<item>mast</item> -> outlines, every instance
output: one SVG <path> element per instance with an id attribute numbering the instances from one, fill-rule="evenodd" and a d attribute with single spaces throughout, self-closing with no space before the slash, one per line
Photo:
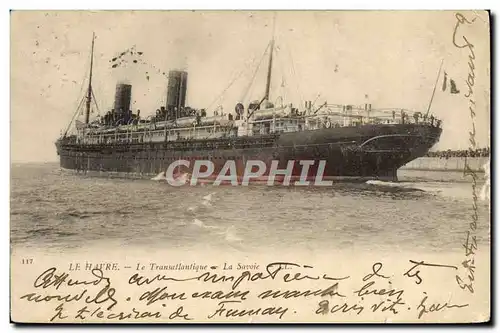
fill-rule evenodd
<path id="1" fill-rule="evenodd" d="M 89 82 L 87 94 L 86 103 L 85 124 L 88 124 L 89 122 L 90 109 L 92 98 L 92 79 L 93 61 L 94 43 L 95 37 L 95 33 L 93 33 L 91 51 L 91 58 L 90 67 Z"/>
<path id="2" fill-rule="evenodd" d="M 436 79 L 436 81 L 434 87 L 429 104 L 427 109 L 426 116 L 428 116 L 434 97 L 436 90 L 436 89 L 439 79 L 443 64 L 444 60 L 445 59 L 442 59 L 438 72 Z"/>
<path id="3" fill-rule="evenodd" d="M 270 48 L 270 52 L 268 68 L 266 86 L 265 94 L 264 96 L 260 101 L 257 107 L 250 112 L 246 111 L 247 114 L 245 119 L 248 120 L 252 115 L 254 111 L 260 107 L 265 100 L 269 100 L 270 87 L 271 81 L 272 68 L 273 56 L 273 51 L 275 39 L 275 27 L 276 13 L 274 13 L 273 20 L 273 31 L 272 38 L 268 46 Z M 263 58 L 265 54 L 266 53 L 264 53 Z M 259 65 L 260 67 L 260 62 Z"/>
<path id="4" fill-rule="evenodd" d="M 270 88 L 272 69 L 273 55 L 274 39 L 275 38 L 273 38 L 270 43 L 270 56 L 269 60 L 267 76 L 266 87 L 264 98 L 264 100 L 268 100 L 269 98 Z"/>
<path id="5" fill-rule="evenodd" d="M 271 81 L 272 68 L 273 56 L 273 51 L 274 45 L 275 39 L 274 41 L 275 35 L 275 24 L 276 14 L 274 14 L 273 19 L 273 33 L 272 38 L 270 44 L 270 54 L 268 68 L 266 86 L 264 100 L 269 100 L 270 87 Z"/>

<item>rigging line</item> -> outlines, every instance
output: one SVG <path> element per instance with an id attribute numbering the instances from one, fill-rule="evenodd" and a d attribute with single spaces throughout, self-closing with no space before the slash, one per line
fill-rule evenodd
<path id="1" fill-rule="evenodd" d="M 288 78 L 284 76 L 286 72 L 284 66 L 285 66 L 282 61 L 275 61 L 279 63 L 279 67 L 281 71 L 282 79 L 282 81 L 279 86 L 281 90 L 282 98 L 283 100 L 286 94 L 287 98 L 288 96 L 289 95 L 293 95 L 288 90 Z M 281 48 L 277 46 L 276 51 L 276 58 L 278 58 L 278 54 L 281 55 Z M 291 99 L 290 102 L 292 102 Z"/>
<path id="2" fill-rule="evenodd" d="M 316 102 L 319 98 L 321 95 L 321 93 L 319 93 L 316 97 L 315 99 L 312 103 L 313 107 L 314 106 Z"/>
<path id="3" fill-rule="evenodd" d="M 85 97 L 85 95 L 82 96 L 83 89 L 87 80 L 87 73 L 88 72 L 84 71 L 83 78 L 81 81 L 80 92 L 79 90 L 78 96 L 81 96 L 78 104 L 76 107 L 76 111 L 73 115 L 64 133 L 64 137 L 68 133 L 69 129 L 75 118 L 78 113 L 79 110 Z M 90 59 L 86 57 L 87 58 L 85 68 L 89 66 Z"/>
<path id="4" fill-rule="evenodd" d="M 292 55 L 291 50 L 288 45 L 289 44 L 285 44 L 288 51 L 291 63 L 291 65 L 292 75 L 294 76 L 296 85 L 297 93 L 299 94 L 300 100 L 300 105 L 302 105 L 304 101 L 303 94 L 302 96 L 301 90 L 299 84 L 299 80 L 297 80 L 297 75 L 293 59 Z"/>
<path id="5" fill-rule="evenodd" d="M 83 88 L 84 88 L 87 77 L 87 76 L 86 72 L 83 76 L 83 79 L 81 84 L 80 91 L 78 95 L 80 96 L 80 101 L 76 107 L 76 110 L 71 119 L 69 123 L 65 132 L 64 131 L 64 136 L 66 135 L 70 128 L 70 127 L 74 120 L 79 110 L 82 105 L 84 98 L 85 100 L 85 95 L 82 96 Z M 88 59 L 87 62 L 88 64 Z"/>
<path id="6" fill-rule="evenodd" d="M 246 68 L 243 68 L 230 82 L 226 88 L 211 102 L 207 108 L 208 109 L 210 109 L 216 101 L 220 99 L 231 86 L 241 77 Z M 255 59 L 251 62 L 253 63 L 255 60 Z"/>
<path id="7" fill-rule="evenodd" d="M 246 100 L 248 93 L 254 81 L 258 71 L 261 65 L 266 54 L 268 49 L 269 49 L 271 44 L 269 43 L 266 48 L 258 64 L 248 85 L 244 91 L 246 91 L 245 92 L 240 100 Z"/>
<path id="8" fill-rule="evenodd" d="M 85 97 L 82 97 L 79 104 L 78 105 L 74 114 L 64 133 L 64 137 L 65 137 L 69 130 L 71 125 L 75 119 L 85 99 Z"/>
<path id="9" fill-rule="evenodd" d="M 252 98 L 249 98 L 254 95 L 255 85 L 251 85 L 250 87 L 249 85 L 247 92 L 242 96 L 240 100 L 241 100 L 244 105 L 248 104 L 251 102 Z"/>
<path id="10" fill-rule="evenodd" d="M 80 103 L 79 101 L 76 107 L 78 111 L 82 102 L 82 100 L 81 99 L 85 97 L 85 95 L 82 96 L 82 94 L 85 84 L 87 80 L 87 72 L 84 71 L 83 80 L 82 78 L 80 90 L 78 94 L 78 96 L 80 96 Z M 68 127 L 70 126 L 74 119 L 74 115 L 73 115 L 69 124 Z M 87 59 L 86 66 L 84 67 L 89 67 L 87 66 L 89 63 L 90 59 Z M 66 132 L 68 131 L 67 129 Z M 78 102 L 78 99 L 77 100 Z"/>
<path id="11" fill-rule="evenodd" d="M 93 99 L 93 101 L 97 109 L 99 115 L 101 112 L 97 102 L 94 92 L 93 88 L 91 91 Z"/>

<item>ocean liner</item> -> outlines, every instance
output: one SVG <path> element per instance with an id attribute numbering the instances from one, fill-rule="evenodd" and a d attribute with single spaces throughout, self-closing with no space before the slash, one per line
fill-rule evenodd
<path id="1" fill-rule="evenodd" d="M 153 116 L 142 117 L 139 110 L 133 112 L 130 107 L 132 92 L 132 85 L 117 82 L 113 109 L 90 122 L 91 104 L 95 99 L 92 87 L 92 71 L 94 44 L 93 37 L 91 52 L 90 72 L 87 92 L 80 104 L 84 113 L 84 121 L 76 120 L 77 111 L 67 129 L 56 142 L 61 167 L 82 172 L 117 173 L 125 175 L 153 176 L 163 174 L 173 162 L 181 160 L 192 162 L 178 167 L 177 173 L 192 174 L 196 160 L 211 161 L 212 172 L 206 179 L 215 179 L 219 173 L 228 171 L 225 167 L 227 161 L 233 161 L 239 181 L 245 172 L 247 161 L 260 161 L 267 167 L 262 175 L 254 180 L 265 179 L 269 174 L 273 161 L 279 169 L 290 169 L 293 179 L 303 175 L 303 161 L 307 161 L 309 167 L 305 173 L 306 179 L 314 179 L 321 168 L 322 179 L 341 180 L 367 180 L 372 179 L 397 180 L 397 169 L 410 161 L 424 155 L 439 140 L 442 130 L 441 121 L 429 113 L 435 88 L 427 112 L 413 112 L 403 109 L 374 109 L 371 104 L 357 105 L 341 105 L 324 103 L 316 106 L 312 101 L 305 101 L 303 105 L 286 104 L 282 100 L 273 103 L 270 97 L 270 87 L 272 82 L 274 38 L 270 40 L 264 55 L 267 60 L 267 71 L 265 91 L 259 98 L 244 105 L 241 101 L 235 101 L 234 112 L 208 115 L 206 109 L 195 109 L 186 105 L 188 72 L 181 70 L 171 70 L 168 74 L 166 105 L 160 107 Z"/>

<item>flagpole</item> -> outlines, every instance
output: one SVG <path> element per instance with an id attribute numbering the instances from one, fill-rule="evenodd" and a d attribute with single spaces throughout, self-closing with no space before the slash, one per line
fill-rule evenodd
<path id="1" fill-rule="evenodd" d="M 435 93 L 436 89 L 439 79 L 443 64 L 444 60 L 445 59 L 442 59 L 437 76 L 435 84 L 431 97 L 427 110 L 426 117 L 428 116 L 433 100 Z"/>

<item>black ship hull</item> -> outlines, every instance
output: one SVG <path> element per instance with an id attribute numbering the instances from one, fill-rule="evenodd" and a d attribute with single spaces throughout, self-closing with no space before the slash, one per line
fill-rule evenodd
<path id="1" fill-rule="evenodd" d="M 410 161 L 424 155 L 439 139 L 442 129 L 428 124 L 385 124 L 383 125 L 366 125 L 355 127 L 325 128 L 316 130 L 245 137 L 165 142 L 127 143 L 110 145 L 90 144 L 85 145 L 59 140 L 56 144 L 62 168 L 85 172 L 91 171 L 130 174 L 149 176 L 164 172 L 172 162 L 179 160 L 195 161 L 200 160 L 213 161 L 215 170 L 211 178 L 215 178 L 229 159 L 235 161 L 237 174 L 239 178 L 243 175 L 247 161 L 256 160 L 264 162 L 268 168 L 273 161 L 278 161 L 279 169 L 286 169 L 288 161 L 296 161 L 292 174 L 293 179 L 301 175 L 302 166 L 298 163 L 305 160 L 314 161 L 307 174 L 307 179 L 315 179 L 320 160 L 325 163 L 322 179 L 370 179 L 397 180 L 397 170 Z M 183 172 L 190 173 L 194 163 L 190 163 L 190 167 L 184 168 Z M 267 176 L 267 170 L 261 179 Z"/>

